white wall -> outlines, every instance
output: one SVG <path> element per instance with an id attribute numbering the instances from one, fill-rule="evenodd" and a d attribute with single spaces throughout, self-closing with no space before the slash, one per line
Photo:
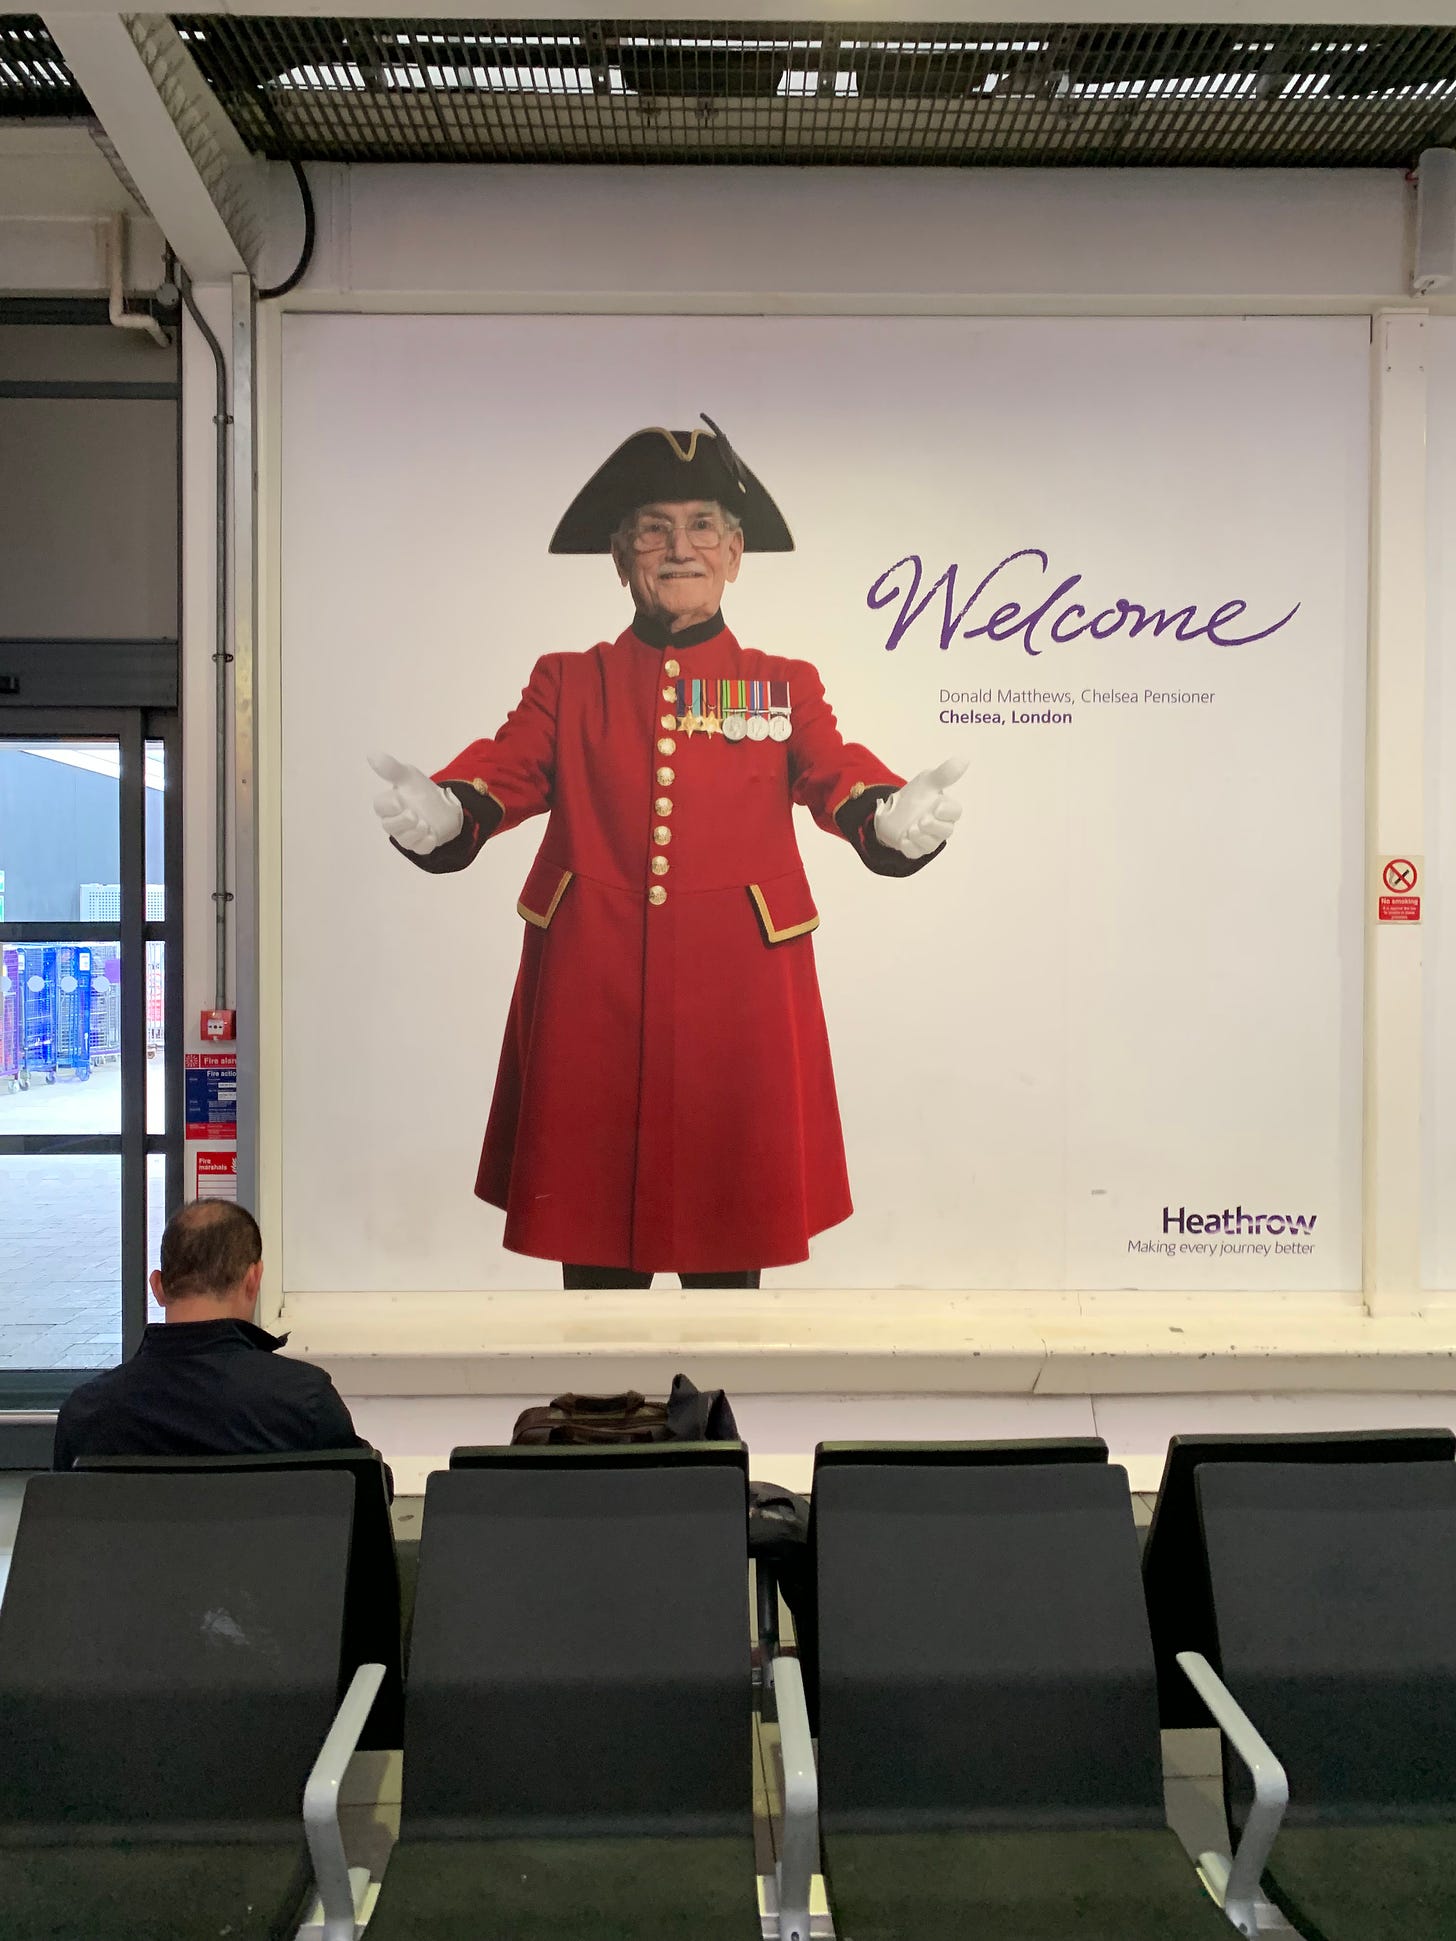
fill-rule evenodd
<path id="1" fill-rule="evenodd" d="M 1428 600 L 1427 718 L 1425 750 L 1427 899 L 1425 1021 L 1428 1050 L 1423 1183 L 1426 1209 L 1423 1281 L 1431 1289 L 1456 1289 L 1456 996 L 1451 973 L 1456 959 L 1456 668 L 1451 664 L 1456 652 L 1456 317 L 1431 319 L 1426 328 L 1429 446 L 1427 526 Z"/>
<path id="2" fill-rule="evenodd" d="M 128 288 L 154 288 L 162 276 L 163 240 L 159 229 L 126 189 L 84 125 L 0 124 L 0 292 L 79 295 L 98 295 L 106 285 L 103 220 L 115 211 L 128 216 Z"/>
<path id="3" fill-rule="evenodd" d="M 311 169 L 320 218 L 316 262 L 298 295 L 318 307 L 764 311 L 1017 311 L 1029 309 L 1357 309 L 1406 298 L 1414 197 L 1401 171 L 1009 170 L 374 165 Z M 273 176 L 276 239 L 264 273 L 282 274 L 296 252 L 297 192 L 289 178 Z"/>
<path id="4" fill-rule="evenodd" d="M 315 265 L 289 307 L 327 309 L 620 311 L 1365 313 L 1408 306 L 1413 195 L 1400 171 L 951 171 L 314 167 L 321 228 Z M 0 129 L 0 289 L 99 290 L 102 275 L 89 222 L 113 204 L 118 185 L 83 130 Z M 193 346 L 187 350 L 187 596 L 188 1019 L 208 996 L 210 919 L 207 818 L 212 785 L 207 714 L 211 509 L 206 484 L 213 404 Z M 262 272 L 274 277 L 291 267 L 299 235 L 296 190 L 286 170 L 273 170 L 277 230 Z M 264 452 L 264 522 L 276 518 Z"/>
<path id="5" fill-rule="evenodd" d="M 1169 1437 L 1179 1434 L 1320 1432 L 1456 1426 L 1456 1396 L 1446 1393 L 1139 1395 L 1073 1394 L 1038 1397 L 887 1392 L 871 1396 L 838 1394 L 830 1388 L 815 1394 L 759 1394 L 735 1387 L 729 1394 L 755 1477 L 807 1492 L 817 1442 L 840 1440 L 989 1440 L 1100 1435 L 1107 1441 L 1112 1462 L 1124 1464 L 1134 1491 L 1157 1490 Z M 452 1447 L 507 1442 L 517 1414 L 535 1398 L 516 1396 L 350 1397 L 357 1428 L 390 1460 L 400 1495 L 420 1493 L 430 1471 L 445 1466 Z"/>
<path id="6" fill-rule="evenodd" d="M 1408 308 L 1413 194 L 1399 172 L 889 171 L 373 167 L 313 170 L 321 217 L 316 266 L 289 308 L 331 310 L 684 313 L 1153 314 L 1377 313 Z M 434 1315 L 415 1346 L 440 1355 L 479 1337 L 466 1316 Z M 381 1311 L 364 1324 L 372 1354 L 388 1353 L 406 1317 Z M 297 223 L 289 183 L 274 182 L 289 241 L 266 266 L 270 275 L 288 267 Z M 342 1316 L 289 1312 L 301 1335 L 340 1340 Z M 277 628 L 278 587 L 267 588 L 264 635 Z M 540 1309 L 543 1336 L 563 1319 Z M 1102 1335 L 1112 1353 L 1131 1349 Z"/>

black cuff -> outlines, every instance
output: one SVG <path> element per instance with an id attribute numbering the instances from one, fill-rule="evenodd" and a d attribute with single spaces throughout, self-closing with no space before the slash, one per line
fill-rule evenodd
<path id="1" fill-rule="evenodd" d="M 463 814 L 462 827 L 455 837 L 426 854 L 416 854 L 404 849 L 391 838 L 394 847 L 412 863 L 428 873 L 450 873 L 468 866 L 488 838 L 499 827 L 505 813 L 498 802 L 465 783 L 448 781 L 440 785 L 460 803 Z"/>
<path id="2" fill-rule="evenodd" d="M 907 877 L 916 873 L 942 852 L 944 842 L 924 857 L 911 858 L 879 842 L 873 831 L 873 813 L 878 803 L 889 799 L 898 792 L 894 785 L 866 785 L 859 794 L 846 800 L 835 814 L 835 820 L 842 833 L 854 847 L 867 868 L 876 874 L 889 877 Z"/>

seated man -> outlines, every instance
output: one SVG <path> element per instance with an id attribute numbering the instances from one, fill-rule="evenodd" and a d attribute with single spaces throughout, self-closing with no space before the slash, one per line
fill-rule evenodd
<path id="1" fill-rule="evenodd" d="M 263 1270 L 260 1228 L 245 1209 L 225 1201 L 198 1201 L 182 1207 L 167 1224 L 151 1286 L 166 1322 L 149 1325 L 133 1358 L 77 1388 L 60 1408 L 55 1434 L 54 1468 L 66 1470 L 81 1456 L 262 1454 L 370 1447 L 356 1432 L 347 1408 L 324 1371 L 308 1363 L 275 1354 L 285 1343 L 253 1323 Z"/>

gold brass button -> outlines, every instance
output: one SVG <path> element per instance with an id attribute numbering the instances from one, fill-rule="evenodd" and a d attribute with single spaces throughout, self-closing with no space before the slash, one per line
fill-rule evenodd
<path id="1" fill-rule="evenodd" d="M 672 785 L 675 779 L 675 771 L 669 766 L 659 766 L 655 772 L 655 779 L 658 786 L 665 787 Z"/>
<path id="2" fill-rule="evenodd" d="M 671 686 L 664 686 L 662 690 L 662 697 L 665 701 L 676 702 L 678 697 L 675 688 Z"/>
<path id="3" fill-rule="evenodd" d="M 655 884 L 648 890 L 648 902 L 654 906 L 660 906 L 666 902 L 668 892 L 660 885 Z"/>
<path id="4" fill-rule="evenodd" d="M 654 855 L 651 860 L 650 867 L 653 875 L 662 876 L 668 873 L 670 865 L 666 857 Z"/>
<path id="5" fill-rule="evenodd" d="M 653 805 L 653 813 L 660 817 L 672 815 L 674 805 L 670 797 L 663 796 L 656 799 Z"/>
<path id="6" fill-rule="evenodd" d="M 669 756 L 675 753 L 676 744 L 674 739 L 668 735 L 659 738 L 656 744 L 657 752 L 665 756 Z"/>
<path id="7" fill-rule="evenodd" d="M 670 659 L 665 662 L 664 667 L 665 674 L 670 678 L 674 678 L 678 676 L 680 672 L 679 663 L 674 659 Z"/>
<path id="8" fill-rule="evenodd" d="M 671 829 L 664 825 L 659 825 L 653 829 L 653 839 L 656 844 L 664 846 L 671 842 L 672 834 Z"/>
<path id="9" fill-rule="evenodd" d="M 862 782 L 856 782 L 852 787 L 850 793 L 852 799 L 859 799 L 865 791 L 866 785 Z"/>
<path id="10" fill-rule="evenodd" d="M 670 729 L 675 729 L 677 725 L 677 717 L 670 713 L 664 713 L 660 718 L 660 724 L 663 728 Z"/>

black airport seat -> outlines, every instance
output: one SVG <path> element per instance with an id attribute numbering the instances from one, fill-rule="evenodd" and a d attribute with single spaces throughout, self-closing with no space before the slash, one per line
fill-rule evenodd
<path id="1" fill-rule="evenodd" d="M 427 1485 L 412 1646 L 406 1691 L 401 1831 L 368 1929 L 369 1941 L 481 1941 L 760 1941 L 752 1812 L 752 1697 L 746 1561 L 747 1459 L 740 1443 L 616 1450 L 473 1451 L 471 1465 L 432 1475 Z"/>
<path id="2" fill-rule="evenodd" d="M 951 1442 L 826 1442 L 816 1446 L 814 1475 L 816 1480 L 833 1468 L 867 1465 L 875 1467 L 902 1466 L 912 1471 L 928 1465 L 980 1465 L 1108 1462 L 1108 1446 L 1101 1437 L 1069 1437 L 1052 1439 L 978 1440 Z M 812 1731 L 818 1732 L 818 1649 L 814 1559 L 815 1525 L 814 1499 L 811 1495 L 807 1591 L 793 1611 L 796 1649 L 800 1663 Z"/>
<path id="3" fill-rule="evenodd" d="M 374 1662 L 384 1667 L 384 1677 L 360 1741 L 361 1749 L 398 1748 L 402 1732 L 402 1664 L 400 1579 L 390 1513 L 390 1486 L 383 1458 L 371 1448 L 246 1455 L 82 1457 L 75 1466 L 76 1471 L 143 1474 L 340 1473 L 350 1478 L 353 1486 L 353 1521 L 339 1686 L 341 1696 L 360 1665 Z"/>
<path id="4" fill-rule="evenodd" d="M 832 1467 L 865 1465 L 876 1468 L 903 1465 L 917 1469 L 937 1465 L 960 1467 L 980 1465 L 1068 1463 L 1107 1463 L 1109 1451 L 1103 1437 L 1077 1437 L 1013 1440 L 849 1442 L 824 1442 L 815 1451 L 815 1478 Z"/>
<path id="5" fill-rule="evenodd" d="M 350 1479 L 342 1475 L 73 1475 L 37 1476 L 28 1484 L 0 1619 L 0 1938 L 10 1941 L 275 1941 L 295 1933 L 311 1882 L 301 1807 L 306 1783 L 334 1716 L 353 1502 Z"/>
<path id="6" fill-rule="evenodd" d="M 31 1417 L 14 1416 L 0 1419 L 0 1472 L 36 1473 L 48 1471 L 52 1468 L 55 1419 L 53 1415 L 38 1413 Z"/>
<path id="7" fill-rule="evenodd" d="M 1177 1665 L 1177 1654 L 1188 1649 L 1213 1658 L 1214 1632 L 1204 1554 L 1194 1495 L 1194 1476 L 1199 1466 L 1213 1463 L 1284 1462 L 1313 1463 L 1451 1461 L 1456 1457 L 1456 1436 L 1449 1428 L 1252 1435 L 1216 1434 L 1173 1437 L 1169 1442 L 1162 1479 L 1143 1551 L 1143 1580 L 1158 1672 L 1160 1711 L 1163 1728 L 1207 1727 L 1212 1723 L 1206 1707 Z"/>
<path id="8" fill-rule="evenodd" d="M 1166 1822 L 1154 1671 L 1139 1580 L 1136 1536 L 1126 1472 L 1103 1463 L 931 1462 L 922 1465 L 826 1462 L 816 1473 L 814 1494 L 820 1628 L 819 1804 L 824 1873 L 836 1932 L 859 1941 L 916 1941 L 962 1934 L 1051 1941 L 1219 1941 L 1229 1930 Z"/>
<path id="9" fill-rule="evenodd" d="M 1195 1482 L 1223 1677 L 1288 1773 L 1290 1805 L 1263 1874 L 1266 1895 L 1310 1941 L 1447 1941 L 1456 1934 L 1456 1464 L 1381 1463 L 1205 1465 Z M 1226 1786 L 1231 1826 L 1241 1825 L 1247 1805 L 1236 1773 Z"/>
<path id="10" fill-rule="evenodd" d="M 725 1448 L 734 1452 L 732 1466 L 747 1466 L 742 1443 L 673 1441 L 648 1444 L 542 1444 L 458 1446 L 452 1450 L 448 1465 L 451 1471 L 489 1469 L 509 1473 L 534 1468 L 546 1470 L 562 1469 L 580 1474 L 591 1468 L 638 1470 L 669 1464 L 678 1469 L 697 1465 L 717 1469 L 723 1467 Z"/>

